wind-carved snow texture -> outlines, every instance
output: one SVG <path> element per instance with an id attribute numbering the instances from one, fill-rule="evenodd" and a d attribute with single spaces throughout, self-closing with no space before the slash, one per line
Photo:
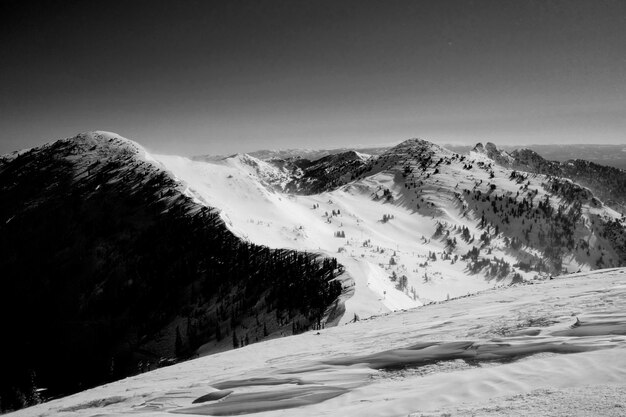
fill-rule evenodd
<path id="1" fill-rule="evenodd" d="M 384 371 L 395 370 L 402 370 L 450 361 L 462 360 L 477 366 L 485 362 L 498 362 L 503 363 L 542 353 L 566 354 L 587 352 L 612 347 L 610 346 L 589 346 L 564 342 L 508 343 L 506 339 L 495 343 L 482 343 L 467 341 L 443 342 L 425 342 L 402 349 L 396 349 L 363 356 L 353 356 L 322 362 L 323 366 L 309 368 L 313 371 L 327 370 L 337 372 L 342 372 L 332 366 L 347 367 L 357 365 L 364 365 L 372 369 Z M 281 379 L 275 378 L 254 378 L 217 383 L 211 386 L 215 389 L 248 387 L 253 386 L 262 391 L 240 393 L 233 391 L 216 391 L 196 399 L 193 403 L 213 401 L 208 404 L 172 411 L 178 413 L 222 416 L 246 414 L 285 409 L 320 403 L 346 393 L 348 389 L 341 387 L 323 385 L 312 380 L 307 382 L 294 378 Z M 626 322 L 611 323 L 611 331 L 606 334 L 606 323 L 587 323 L 586 327 L 593 328 L 594 335 L 626 334 Z M 291 385 L 287 389 L 263 391 L 262 389 L 277 385 Z M 299 385 L 312 385 L 309 387 L 296 387 Z M 307 376 L 306 369 L 300 375 Z M 219 402 L 224 396 L 229 398 Z"/>
<path id="2" fill-rule="evenodd" d="M 569 415 L 623 415 L 626 369 L 626 268 L 563 276 L 550 280 L 483 292 L 479 294 L 288 338 L 277 339 L 198 359 L 141 375 L 18 412 L 17 416 L 52 414 L 63 416 L 118 415 L 163 415 L 167 412 L 194 415 L 274 415 L 285 409 L 289 416 L 337 416 L 475 415 L 496 416 L 531 415 Z"/>

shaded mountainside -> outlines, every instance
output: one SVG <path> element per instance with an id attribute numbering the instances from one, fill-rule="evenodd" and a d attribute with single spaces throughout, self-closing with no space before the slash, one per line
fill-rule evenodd
<path id="1" fill-rule="evenodd" d="M 189 357 L 202 344 L 214 350 L 223 350 L 257 341 L 279 331 L 290 332 L 322 324 L 328 307 L 336 300 L 343 288 L 335 278 L 342 268 L 335 260 L 290 250 L 275 250 L 241 241 L 227 229 L 216 210 L 199 205 L 135 143 L 112 134 L 90 133 L 53 143 L 4 160 L 0 165 L 0 272 L 0 318 L 4 336 L 2 354 L 5 362 L 0 388 L 2 410 L 19 408 L 41 400 L 35 388 L 46 387 L 50 396 L 66 394 L 153 368 L 161 357 Z"/>
<path id="2" fill-rule="evenodd" d="M 478 153 L 482 153 L 500 165 L 518 170 L 571 179 L 573 181 L 592 190 L 596 196 L 606 204 L 623 214 L 626 213 L 626 170 L 580 159 L 561 161 L 551 161 L 544 158 L 536 152 L 530 149 L 517 149 L 509 153 L 497 148 L 494 144 L 488 143 L 484 146 L 480 143 L 472 150 Z"/>
<path id="3" fill-rule="evenodd" d="M 301 170 L 301 174 L 286 185 L 285 191 L 293 193 L 308 194 L 315 194 L 334 189 L 351 181 L 357 177 L 363 170 L 366 164 L 368 157 L 355 151 L 348 151 L 323 157 L 314 161 L 310 161 L 306 159 L 297 159 L 291 162 Z M 269 160 L 270 163 L 275 161 Z"/>
<path id="4" fill-rule="evenodd" d="M 606 204 L 625 215 L 626 213 L 626 170 L 616 168 L 602 165 L 592 162 L 578 159 L 560 163 L 560 171 L 557 176 L 568 178 L 592 190 L 596 196 Z"/>

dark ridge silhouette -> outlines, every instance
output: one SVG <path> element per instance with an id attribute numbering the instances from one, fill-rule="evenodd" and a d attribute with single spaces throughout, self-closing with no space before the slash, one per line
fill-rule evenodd
<path id="1" fill-rule="evenodd" d="M 229 347 L 231 338 L 240 346 L 265 337 L 297 320 L 304 326 L 320 326 L 326 311 L 343 290 L 336 278 L 340 267 L 335 260 L 289 250 L 275 250 L 241 241 L 226 228 L 217 211 L 196 204 L 166 172 L 142 157 L 142 152 L 132 141 L 95 134 L 85 134 L 38 148 L 4 161 L 0 166 L 0 313 L 3 332 L 2 357 L 6 360 L 0 385 L 0 397 L 3 410 L 17 409 L 43 400 L 36 388 L 46 387 L 48 398 L 68 394 L 191 356 L 199 346 L 212 340 L 221 351 Z"/>

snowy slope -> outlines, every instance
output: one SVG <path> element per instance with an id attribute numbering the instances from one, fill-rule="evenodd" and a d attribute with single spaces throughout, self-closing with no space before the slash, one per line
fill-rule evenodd
<path id="1" fill-rule="evenodd" d="M 476 295 L 314 332 L 269 341 L 171 366 L 17 412 L 16 416 L 58 415 L 63 416 L 121 415 L 164 416 L 172 412 L 187 415 L 203 415 L 312 416 L 419 416 L 461 415 L 502 416 L 535 415 L 623 415 L 626 369 L 626 268 L 562 276 L 555 279 L 482 292 Z"/>
<path id="2" fill-rule="evenodd" d="M 335 256 L 354 280 L 356 292 L 347 301 L 343 322 L 353 319 L 354 314 L 363 317 L 418 305 L 435 300 L 462 295 L 492 286 L 481 277 L 467 277 L 462 264 L 443 266 L 439 268 L 420 268 L 418 264 L 426 262 L 429 251 L 444 248 L 440 243 L 420 244 L 421 236 L 430 237 L 436 228 L 431 219 L 398 206 L 373 200 L 372 196 L 379 188 L 393 183 L 393 176 L 383 173 L 335 191 L 311 196 L 296 196 L 273 192 L 262 186 L 256 178 L 248 172 L 229 165 L 198 162 L 179 157 L 155 156 L 159 161 L 186 183 L 199 200 L 210 206 L 219 208 L 225 221 L 236 234 L 255 243 L 276 247 L 313 251 Z M 406 275 L 411 277 L 416 297 L 397 290 L 389 278 L 395 270 L 397 276 Z M 428 270 L 434 279 L 424 284 L 423 274 Z M 393 221 L 382 223 L 383 215 L 393 215 Z M 345 232 L 345 238 L 335 237 L 335 232 Z M 388 265 L 393 256 L 397 265 Z"/>
<path id="3" fill-rule="evenodd" d="M 346 268 L 346 285 L 353 285 L 355 290 L 346 294 L 346 311 L 340 323 L 390 311 L 422 305 L 537 276 L 543 264 L 545 246 L 539 245 L 554 219 L 537 210 L 537 203 L 550 197 L 550 205 L 555 212 L 562 205 L 567 208 L 573 205 L 549 189 L 550 178 L 542 175 L 527 175 L 522 179 L 512 176 L 512 170 L 498 165 L 482 151 L 463 156 L 426 141 L 414 139 L 402 143 L 370 161 L 359 179 L 331 191 L 313 195 L 294 195 L 282 193 L 273 184 L 288 182 L 286 171 L 248 155 L 239 155 L 216 162 L 192 161 L 186 158 L 160 155 L 154 157 L 185 184 L 198 201 L 221 210 L 221 216 L 236 234 L 252 242 L 278 248 L 291 248 L 322 253 L 336 257 Z M 562 256 L 562 268 L 568 272 L 620 265 L 620 251 L 604 238 L 600 224 L 607 219 L 618 220 L 620 215 L 609 208 L 592 204 L 591 195 L 581 202 L 581 214 L 568 238 L 577 248 Z M 513 208 L 522 201 L 532 202 L 532 209 L 520 216 L 504 214 L 511 199 Z M 481 251 L 476 258 L 463 259 L 474 246 Z M 471 239 L 463 239 L 462 231 L 465 227 Z M 512 249 L 510 242 L 516 239 L 522 243 Z M 546 265 L 543 274 L 550 272 L 550 265 Z M 603 265 L 595 265 L 602 258 Z"/>

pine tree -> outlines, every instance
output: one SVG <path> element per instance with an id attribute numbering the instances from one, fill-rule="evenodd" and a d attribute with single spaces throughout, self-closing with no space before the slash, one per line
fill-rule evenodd
<path id="1" fill-rule="evenodd" d="M 179 327 L 178 325 L 176 329 L 175 349 L 175 353 L 177 357 L 181 356 L 182 354 L 183 349 L 183 345 Z"/>
<path id="2" fill-rule="evenodd" d="M 217 341 L 221 341 L 222 337 L 221 330 L 219 323 L 217 323 L 216 326 L 216 331 L 215 329 L 216 337 Z"/>
<path id="3" fill-rule="evenodd" d="M 190 317 L 188 317 L 187 320 L 187 326 L 186 335 L 188 343 L 191 346 L 195 340 L 195 330 Z"/>

